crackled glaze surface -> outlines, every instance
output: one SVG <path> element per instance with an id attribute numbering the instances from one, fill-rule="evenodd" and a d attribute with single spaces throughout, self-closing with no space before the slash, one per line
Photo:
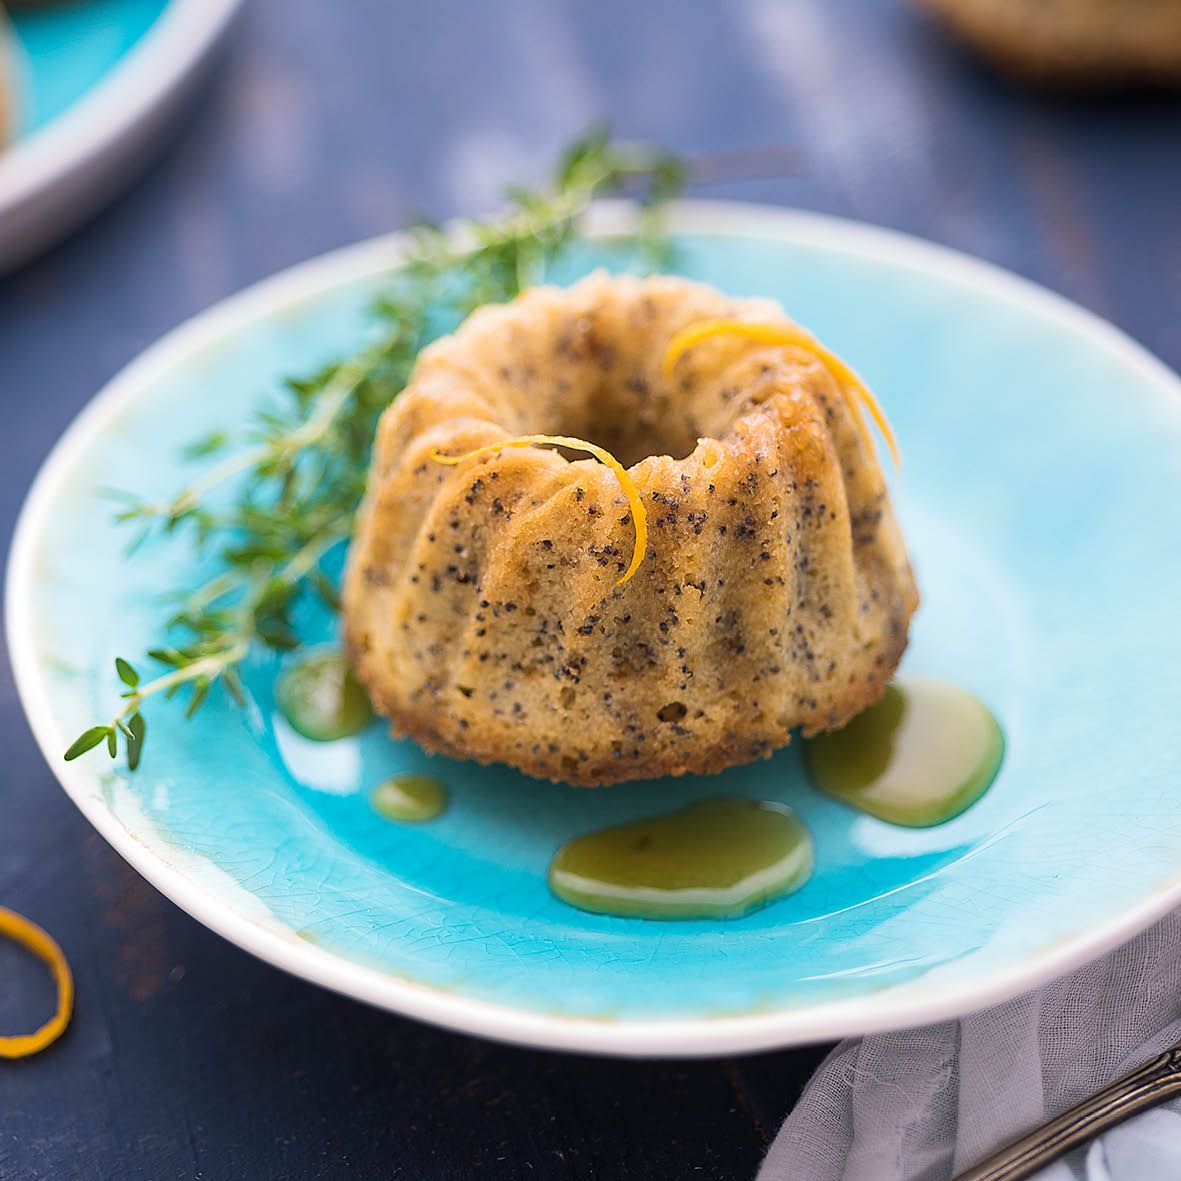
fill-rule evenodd
<path id="1" fill-rule="evenodd" d="M 71 735 L 112 707 L 111 659 L 147 647 L 157 618 L 156 592 L 192 574 L 183 553 L 163 547 L 140 556 L 133 581 L 96 486 L 129 482 L 149 495 L 175 486 L 179 445 L 237 412 L 283 373 L 310 367 L 357 343 L 389 244 L 377 244 L 285 281 L 151 354 L 77 424 L 35 494 L 16 546 L 8 627 L 21 689 L 41 743 L 88 816 L 149 876 L 204 921 L 288 968 L 390 1007 L 501 1037 L 638 1052 L 693 1053 L 817 1038 L 977 1007 L 1065 966 L 1160 913 L 1177 893 L 1181 848 L 1181 737 L 1173 720 L 1181 683 L 1175 588 L 1181 584 L 1181 538 L 1161 515 L 1181 494 L 1181 403 L 1174 378 L 1100 323 L 988 268 L 885 234 L 824 219 L 711 210 L 682 218 L 681 269 L 731 292 L 771 295 L 866 375 L 891 414 L 906 460 L 893 492 L 924 596 L 904 671 L 957 681 L 989 703 L 1007 729 L 1008 754 L 996 784 L 975 808 L 938 829 L 905 831 L 855 813 L 810 787 L 795 744 L 771 760 L 708 779 L 650 782 L 594 794 L 533 782 L 506 770 L 449 763 L 387 738 L 379 725 L 339 744 L 310 744 L 276 718 L 273 662 L 261 657 L 249 671 L 254 706 L 244 714 L 217 700 L 192 723 L 156 709 L 146 764 L 135 777 L 112 771 L 97 755 L 66 768 L 55 759 Z M 544 871 L 555 849 L 573 835 L 727 792 L 789 803 L 815 836 L 816 873 L 802 890 L 740 920 L 650 924 L 576 912 L 548 893 Z M 391 825 L 372 814 L 369 792 L 401 770 L 446 780 L 452 805 L 434 824 Z M 590 246 L 561 279 L 613 258 Z M 316 615 L 308 628 L 327 641 L 332 621 Z"/>

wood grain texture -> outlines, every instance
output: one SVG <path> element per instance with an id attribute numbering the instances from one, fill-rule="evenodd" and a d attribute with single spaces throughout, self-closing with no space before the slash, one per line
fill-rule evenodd
<path id="1" fill-rule="evenodd" d="M 765 146 L 791 148 L 800 167 L 793 176 L 711 186 L 707 192 L 830 211 L 915 232 L 993 259 L 1103 312 L 1173 364 L 1181 366 L 1181 204 L 1181 99 L 1153 95 L 1071 103 L 1014 90 L 970 62 L 897 0 L 598 0 L 501 0 L 497 3 L 253 0 L 226 59 L 171 146 L 138 186 L 53 253 L 0 282 L 0 522 L 7 538 L 34 470 L 66 423 L 112 374 L 168 328 L 247 283 L 318 252 L 398 226 L 425 209 L 439 216 L 486 209 L 504 181 L 536 179 L 558 146 L 593 117 L 608 116 L 620 132 L 696 153 Z M 294 981 L 220 941 L 160 898 L 94 836 L 54 783 L 28 735 L 5 663 L 0 690 L 6 769 L 0 781 L 0 899 L 46 925 L 62 942 L 78 975 L 78 1009 L 73 1027 L 51 1052 L 0 1071 L 0 1180 L 21 1181 L 308 1178 L 541 1178 L 746 1179 L 823 1051 L 814 1049 L 708 1063 L 615 1063 L 503 1048 L 393 1018 Z M 0 1020 L 13 1026 L 38 1019 L 35 968 L 0 950 Z"/>

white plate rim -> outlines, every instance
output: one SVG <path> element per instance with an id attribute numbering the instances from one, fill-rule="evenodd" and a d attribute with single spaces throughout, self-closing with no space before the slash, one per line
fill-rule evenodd
<path id="1" fill-rule="evenodd" d="M 70 179 L 84 173 L 150 119 L 175 92 L 185 87 L 222 37 L 245 0 L 170 0 L 155 22 L 121 60 L 81 98 L 42 128 L 0 149 L 0 223 L 48 191 L 69 183 Z M 36 248 L 23 243 L 14 252 L 19 258 Z M 46 226 L 38 236 L 43 242 L 54 231 Z M 65 229 L 70 215 L 66 214 L 57 228 Z"/>
<path id="2" fill-rule="evenodd" d="M 88 403 L 54 447 L 34 481 L 18 519 L 7 568 L 5 618 L 8 647 L 18 692 L 38 745 L 63 788 L 94 827 L 131 866 L 183 910 L 242 949 L 303 979 L 386 1010 L 466 1033 L 533 1047 L 621 1056 L 698 1057 L 758 1051 L 901 1029 L 962 1016 L 1008 999 L 1059 976 L 1131 938 L 1181 902 L 1181 873 L 1149 892 L 1137 904 L 1090 929 L 1055 941 L 1023 962 L 970 983 L 947 983 L 925 988 L 921 979 L 863 997 L 720 1017 L 611 1021 L 545 1013 L 482 1001 L 369 968 L 284 931 L 276 921 L 261 922 L 212 895 L 123 826 L 96 790 L 98 775 L 81 762 L 62 762 L 63 736 L 55 722 L 33 643 L 32 612 L 36 549 L 58 489 L 89 442 L 137 397 L 142 386 L 232 328 L 345 283 L 376 277 L 396 264 L 406 238 L 395 233 L 335 251 L 267 278 L 172 330 L 137 358 Z M 1090 337 L 1181 406 L 1181 378 L 1121 330 L 1061 296 L 983 260 L 899 232 L 822 214 L 738 202 L 693 200 L 678 203 L 669 220 L 674 230 L 821 242 L 828 248 L 919 267 L 1014 301 Z M 595 208 L 588 229 L 597 234 L 619 233 L 634 215 L 626 203 L 604 202 Z"/>

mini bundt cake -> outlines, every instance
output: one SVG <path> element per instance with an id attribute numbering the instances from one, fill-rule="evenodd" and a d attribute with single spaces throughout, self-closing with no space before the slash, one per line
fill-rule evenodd
<path id="1" fill-rule="evenodd" d="M 596 274 L 566 289 L 537 287 L 508 304 L 478 309 L 458 331 L 423 350 L 409 385 L 382 417 L 343 594 L 346 643 L 355 672 L 397 732 L 448 756 L 507 763 L 531 775 L 587 786 L 686 772 L 710 773 L 771 754 L 798 725 L 808 734 L 838 726 L 879 697 L 903 654 L 918 595 L 849 371 L 765 300 L 732 299 L 706 286 L 671 277 L 639 279 Z M 538 446 L 522 447 L 520 436 L 559 436 L 608 462 Z"/>
<path id="2" fill-rule="evenodd" d="M 1181 0 L 920 0 L 921 4 L 943 20 L 956 35 L 1010 72 L 1035 81 L 1076 86 L 1144 83 L 1165 85 L 1181 83 Z"/>

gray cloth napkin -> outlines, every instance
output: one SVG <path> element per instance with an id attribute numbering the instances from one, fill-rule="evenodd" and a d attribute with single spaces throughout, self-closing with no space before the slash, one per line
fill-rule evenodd
<path id="1" fill-rule="evenodd" d="M 1029 994 L 957 1021 L 844 1042 L 824 1061 L 768 1151 L 757 1181 L 944 1181 L 1181 1039 L 1181 912 L 1176 912 L 1111 954 Z M 1039 1173 L 1039 1181 L 1143 1181 L 1181 1177 L 1181 1105 L 1181 1100 L 1140 1115 Z"/>

